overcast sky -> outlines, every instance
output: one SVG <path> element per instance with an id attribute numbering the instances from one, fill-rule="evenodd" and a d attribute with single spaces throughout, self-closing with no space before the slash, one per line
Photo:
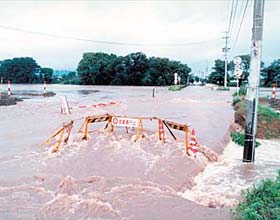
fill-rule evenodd
<path id="1" fill-rule="evenodd" d="M 30 56 L 35 58 L 39 65 L 59 69 L 75 70 L 84 52 L 99 52 L 114 53 L 118 55 L 125 55 L 132 52 L 142 51 L 149 56 L 155 56 L 166 57 L 186 63 L 192 68 L 194 73 L 205 70 L 207 63 L 211 69 L 214 59 L 223 58 L 222 49 L 224 45 L 223 36 L 229 22 L 231 0 L 186 1 L 47 1 L 0 1 L 0 60 L 23 56 Z M 266 0 L 265 13 L 263 51 L 263 60 L 268 63 L 280 57 L 280 21 L 280 0 Z M 250 46 L 252 23 L 253 1 L 250 0 L 238 40 L 230 56 L 250 53 Z M 118 42 L 142 45 L 125 45 L 103 44 L 49 36 L 19 31 L 23 30 L 82 39 Z M 246 1 L 239 0 L 230 43 L 234 41 Z M 6 28 L 17 28 L 17 31 Z M 184 44 L 175 46 L 173 44 Z"/>

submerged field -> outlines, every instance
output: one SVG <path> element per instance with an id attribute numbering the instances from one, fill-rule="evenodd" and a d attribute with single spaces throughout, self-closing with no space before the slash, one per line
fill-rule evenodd
<path id="1" fill-rule="evenodd" d="M 211 182 L 204 179 L 203 175 L 207 176 L 207 170 L 198 177 L 194 179 L 205 167 L 210 162 L 200 153 L 196 158 L 192 156 L 186 156 L 184 144 L 173 140 L 170 136 L 164 144 L 158 140 L 156 132 L 144 131 L 144 137 L 134 143 L 130 137 L 136 133 L 131 129 L 127 135 L 122 128 L 117 128 L 113 134 L 99 130 L 105 125 L 93 126 L 97 132 L 90 134 L 88 141 L 82 141 L 82 136 L 76 132 L 86 116 L 107 113 L 130 116 L 156 116 L 182 123 L 186 123 L 196 130 L 199 143 L 208 147 L 218 153 L 222 152 L 228 141 L 228 129 L 233 120 L 233 110 L 231 106 L 231 93 L 227 91 L 213 91 L 209 88 L 197 87 L 189 87 L 177 92 L 168 92 L 168 88 L 158 88 L 156 97 L 152 99 L 152 87 L 113 87 L 91 86 L 68 86 L 54 85 L 47 88 L 56 93 L 55 97 L 46 98 L 38 97 L 30 97 L 14 106 L 0 107 L 0 113 L 2 117 L 0 135 L 0 216 L 5 219 L 53 219 L 57 218 L 70 219 L 172 219 L 230 219 L 230 208 L 215 209 L 210 207 L 222 207 L 231 203 L 224 194 L 219 205 L 208 199 L 199 180 Z M 62 146 L 59 152 L 53 155 L 48 148 L 40 148 L 39 145 L 56 129 L 69 119 L 78 119 L 74 124 L 73 133 L 67 145 Z M 60 95 L 66 95 L 69 101 L 70 106 L 76 106 L 116 100 L 120 100 L 121 104 L 103 108 L 95 108 L 73 109 L 71 115 L 61 115 L 60 110 Z M 29 86 L 20 85 L 14 90 L 23 91 L 29 90 L 40 91 L 40 86 Z M 157 127 L 156 123 L 148 122 L 144 124 L 144 129 L 156 131 Z M 226 172 L 223 178 L 229 178 L 231 170 L 223 169 L 221 173 Z M 199 192 L 208 200 L 202 201 L 198 198 Z M 210 170 L 213 179 L 219 172 L 214 173 Z M 183 138 L 180 133 L 175 133 L 179 138 Z M 233 195 L 233 200 L 237 199 L 239 195 Z M 229 161 L 233 155 L 229 154 Z M 256 172 L 252 175 L 260 175 Z"/>

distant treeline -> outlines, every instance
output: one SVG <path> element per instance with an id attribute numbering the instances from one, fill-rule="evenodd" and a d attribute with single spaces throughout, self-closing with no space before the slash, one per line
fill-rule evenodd
<path id="1" fill-rule="evenodd" d="M 16 58 L 0 61 L 0 77 L 4 77 L 4 81 L 10 80 L 14 83 L 42 83 L 43 79 L 50 83 L 79 84 L 86 85 L 133 85 L 158 86 L 171 85 L 174 81 L 174 73 L 177 72 L 181 79 L 181 84 L 187 84 L 187 79 L 191 70 L 187 64 L 183 64 L 178 61 L 174 61 L 167 58 L 152 57 L 148 58 L 144 53 L 140 52 L 132 53 L 125 56 L 120 56 L 98 52 L 96 53 L 84 53 L 82 60 L 78 63 L 77 72 L 70 72 L 67 74 L 60 76 L 53 76 L 53 69 L 39 66 L 33 58 L 25 57 Z"/>
<path id="2" fill-rule="evenodd" d="M 125 56 L 120 56 L 98 52 L 99 53 L 84 53 L 82 59 L 79 63 L 77 70 L 78 75 L 80 80 L 80 84 L 87 85 L 139 85 L 150 86 L 155 85 L 159 86 L 170 85 L 174 82 L 174 74 L 176 71 L 181 78 L 181 84 L 186 84 L 188 76 L 191 71 L 187 64 L 180 63 L 182 62 L 170 60 L 166 58 L 152 57 L 148 58 L 144 53 L 140 52 L 132 53 Z"/>
<path id="3" fill-rule="evenodd" d="M 49 83 L 78 84 L 87 85 L 134 85 L 157 86 L 171 85 L 174 81 L 174 74 L 176 71 L 181 78 L 181 84 L 191 83 L 200 81 L 204 83 L 212 83 L 220 85 L 224 85 L 224 75 L 225 65 L 224 60 L 216 59 L 212 71 L 206 79 L 201 79 L 197 76 L 190 75 L 191 70 L 189 66 L 178 61 L 169 60 L 168 58 L 148 57 L 143 53 L 139 52 L 129 54 L 125 56 L 120 56 L 98 52 L 96 53 L 84 53 L 82 58 L 77 67 L 77 72 L 73 71 L 62 75 L 55 75 L 53 69 L 39 66 L 33 58 L 29 57 L 21 57 L 0 61 L 0 78 L 3 77 L 4 81 L 10 80 L 14 83 L 41 83 L 45 80 Z M 270 86 L 274 83 L 280 84 L 280 58 L 267 66 L 262 61 L 261 68 L 261 86 Z M 250 69 L 250 55 L 239 55 L 242 59 L 243 73 L 239 81 L 239 85 L 247 83 Z M 233 61 L 228 62 L 228 76 L 227 78 L 229 86 L 234 86 L 236 81 L 233 75 L 234 67 Z"/>
<path id="4" fill-rule="evenodd" d="M 43 80 L 45 80 L 49 83 L 52 82 L 53 78 L 53 69 L 45 67 L 40 67 L 33 58 L 27 57 L 21 57 L 17 58 L 9 59 L 1 61 L 0 62 L 0 75 L 1 79 L 3 76 L 3 81 L 6 82 L 11 79 L 12 83 L 42 83 Z"/>

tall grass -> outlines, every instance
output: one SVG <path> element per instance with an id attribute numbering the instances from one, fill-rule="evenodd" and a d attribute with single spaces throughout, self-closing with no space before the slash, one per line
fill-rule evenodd
<path id="1" fill-rule="evenodd" d="M 231 138 L 233 142 L 241 146 L 244 146 L 245 140 L 245 136 L 243 132 L 231 132 Z M 261 144 L 258 142 L 256 142 L 256 147 L 260 146 Z"/>
<path id="2" fill-rule="evenodd" d="M 246 96 L 247 91 L 246 87 L 243 86 L 239 88 L 239 90 L 238 95 L 236 91 L 233 95 L 233 97 L 240 96 Z"/>
<path id="3" fill-rule="evenodd" d="M 278 171 L 278 174 L 275 180 L 267 179 L 262 181 L 258 184 L 254 186 L 246 191 L 243 191 L 242 200 L 236 208 L 234 214 L 236 220 L 280 220 L 280 171 Z"/>

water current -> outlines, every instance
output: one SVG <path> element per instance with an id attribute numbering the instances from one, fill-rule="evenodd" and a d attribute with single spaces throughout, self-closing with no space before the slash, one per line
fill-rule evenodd
<path id="1" fill-rule="evenodd" d="M 274 176 L 280 160 L 267 158 L 277 152 L 278 141 L 270 142 L 263 141 L 263 145 L 270 145 L 271 148 L 258 148 L 259 161 L 253 165 L 245 165 L 241 164 L 242 149 L 230 143 L 218 162 L 210 163 L 201 153 L 196 157 L 186 155 L 184 143 L 175 141 L 169 136 L 165 143 L 159 142 L 156 131 L 157 123 L 152 121 L 144 122 L 144 137 L 135 142 L 131 140 L 136 131 L 130 130 L 128 134 L 121 128 L 116 129 L 113 134 L 102 129 L 104 123 L 94 126 L 95 132 L 90 134 L 88 141 L 83 141 L 81 135 L 77 131 L 86 116 L 108 113 L 117 115 L 136 116 L 157 116 L 188 125 L 195 129 L 199 143 L 218 153 L 222 153 L 228 142 L 228 129 L 233 120 L 233 111 L 231 105 L 231 91 L 214 91 L 206 87 L 189 87 L 177 92 L 169 92 L 166 87 L 157 88 L 156 98 L 152 98 L 152 87 L 82 86 L 56 85 L 48 85 L 47 90 L 55 92 L 57 96 L 46 98 L 29 94 L 42 92 L 42 85 L 12 85 L 12 91 L 26 99 L 14 106 L 0 107 L 0 219 L 23 220 L 32 219 L 148 219 L 230 219 L 229 208 L 238 201 L 240 191 L 261 178 Z M 52 153 L 48 147 L 40 147 L 41 143 L 48 138 L 50 134 L 70 119 L 75 119 L 73 131 L 67 144 L 62 146 L 58 153 Z M 70 106 L 86 105 L 119 100 L 121 104 L 100 108 L 73 109 L 70 115 L 61 115 L 60 110 L 60 98 L 63 94 L 67 97 Z M 183 138 L 181 132 L 175 132 L 176 137 Z"/>

